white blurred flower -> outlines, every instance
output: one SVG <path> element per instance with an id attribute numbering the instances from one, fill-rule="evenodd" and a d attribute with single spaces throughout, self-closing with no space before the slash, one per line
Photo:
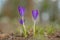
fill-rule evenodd
<path id="1" fill-rule="evenodd" d="M 42 15 L 42 21 L 45 22 L 49 21 L 49 13 L 47 12 L 43 12 Z"/>

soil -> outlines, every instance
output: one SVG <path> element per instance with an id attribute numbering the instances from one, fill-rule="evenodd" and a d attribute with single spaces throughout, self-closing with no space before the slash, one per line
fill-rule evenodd
<path id="1" fill-rule="evenodd" d="M 52 40 L 60 40 L 60 31 L 58 31 L 48 36 L 49 39 Z"/>
<path id="2" fill-rule="evenodd" d="M 21 35 L 16 34 L 18 35 L 16 35 L 12 33 L 8 34 L 0 33 L 0 40 L 34 40 L 33 37 L 34 36 L 30 34 L 30 36 L 29 34 L 27 38 L 26 36 L 26 38 Z M 47 36 L 48 39 L 46 40 L 60 40 L 60 31 L 58 31 L 55 33 Z"/>

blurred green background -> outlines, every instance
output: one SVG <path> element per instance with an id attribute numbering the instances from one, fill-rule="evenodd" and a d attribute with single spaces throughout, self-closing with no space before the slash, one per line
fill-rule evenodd
<path id="1" fill-rule="evenodd" d="M 60 0 L 0 0 L 0 31 L 2 31 L 6 33 L 7 32 L 11 32 L 16 31 L 16 28 L 18 28 L 22 25 L 19 24 L 19 20 L 21 17 L 20 16 L 17 8 L 19 7 L 17 6 L 24 6 L 26 9 L 25 18 L 25 22 L 26 26 L 32 26 L 33 22 L 32 24 L 32 17 L 31 13 L 32 9 L 38 9 L 39 11 L 39 17 L 37 19 L 37 24 L 38 26 L 42 24 L 43 26 L 44 24 L 44 26 L 49 24 L 52 23 L 56 25 L 56 26 L 60 25 Z M 13 29 L 14 29 L 14 30 L 13 31 Z"/>

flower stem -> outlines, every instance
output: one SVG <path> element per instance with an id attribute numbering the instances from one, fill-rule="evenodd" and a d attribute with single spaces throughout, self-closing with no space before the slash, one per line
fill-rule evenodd
<path id="1" fill-rule="evenodd" d="M 27 32 L 24 24 L 23 23 L 24 32 L 24 36 L 27 37 Z"/>
<path id="2" fill-rule="evenodd" d="M 36 29 L 35 27 L 36 21 L 34 21 L 33 33 L 34 37 L 36 34 L 35 28 Z"/>
<path id="3" fill-rule="evenodd" d="M 23 26 L 24 36 L 27 37 L 27 33 L 26 28 L 24 23 L 23 21 Z M 22 17 L 22 20 L 24 20 L 24 17 Z"/>

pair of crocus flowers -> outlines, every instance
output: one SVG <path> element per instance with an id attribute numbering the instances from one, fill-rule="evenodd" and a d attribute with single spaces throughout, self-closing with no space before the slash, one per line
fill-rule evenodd
<path id="1" fill-rule="evenodd" d="M 22 17 L 19 21 L 19 23 L 23 25 L 24 30 L 24 34 L 26 38 L 26 30 L 24 22 L 24 20 L 25 8 L 20 6 L 18 6 L 18 10 L 21 17 Z M 35 28 L 36 20 L 38 16 L 38 10 L 32 10 L 32 16 L 34 20 L 33 19 L 34 25 L 33 29 L 34 31 L 33 32 L 35 36 Z"/>
<path id="2" fill-rule="evenodd" d="M 21 17 L 23 17 L 25 13 L 25 8 L 21 6 L 18 6 L 18 10 Z M 38 16 L 38 10 L 32 10 L 32 16 L 34 20 L 36 20 Z M 20 21 L 20 24 L 23 24 L 24 22 L 24 20 L 22 18 Z"/>

